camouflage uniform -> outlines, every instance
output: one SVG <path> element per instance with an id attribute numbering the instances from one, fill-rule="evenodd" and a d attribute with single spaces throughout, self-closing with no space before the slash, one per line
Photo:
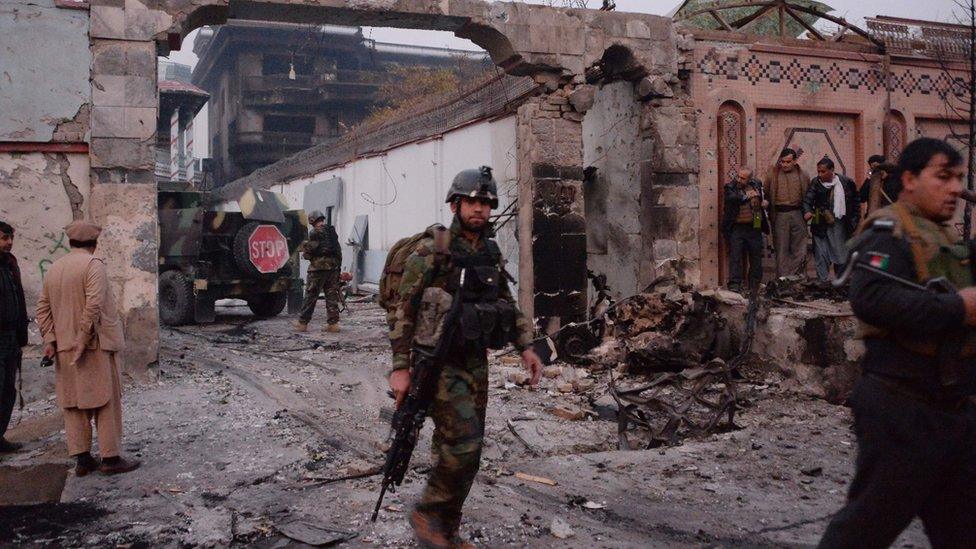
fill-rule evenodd
<path id="1" fill-rule="evenodd" d="M 327 317 L 327 323 L 331 325 L 339 323 L 339 303 L 341 298 L 339 292 L 341 285 L 339 280 L 342 257 L 341 250 L 333 227 L 327 225 L 320 229 L 314 229 L 307 240 L 302 243 L 299 249 L 302 253 L 304 258 L 310 261 L 307 276 L 305 291 L 305 296 L 299 318 L 299 323 L 308 324 L 313 315 L 318 297 L 324 290 L 326 299 Z"/>
<path id="2" fill-rule="evenodd" d="M 488 382 L 487 352 L 483 349 L 467 347 L 453 352 L 442 368 L 435 397 L 430 410 L 435 426 L 432 447 L 436 462 L 417 509 L 438 518 L 450 529 L 456 530 L 461 518 L 461 510 L 479 467 L 484 432 Z M 406 261 L 399 291 L 401 299 L 390 334 L 393 351 L 393 370 L 408 368 L 420 300 L 426 287 L 448 289 L 453 269 L 450 258 L 441 267 L 436 264 L 433 239 L 427 237 Z M 456 219 L 451 228 L 451 257 L 469 256 L 490 245 L 497 252 L 497 244 L 484 237 L 473 244 L 461 234 L 459 224 Z M 531 345 L 532 327 L 524 316 L 516 314 L 517 339 L 515 345 L 520 351 Z M 502 277 L 499 297 L 514 303 L 507 281 Z M 499 263 L 503 266 L 498 252 Z"/>

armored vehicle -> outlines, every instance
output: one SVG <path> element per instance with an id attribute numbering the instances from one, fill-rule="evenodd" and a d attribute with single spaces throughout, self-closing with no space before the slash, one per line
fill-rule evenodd
<path id="1" fill-rule="evenodd" d="M 290 210 L 282 197 L 274 192 L 249 189 L 238 200 L 239 211 L 227 211 L 235 208 L 217 207 L 211 193 L 191 190 L 186 186 L 162 183 L 158 195 L 160 230 L 159 275 L 159 312 L 161 321 L 168 325 L 213 322 L 215 300 L 226 298 L 244 299 L 254 315 L 263 318 L 277 316 L 287 305 L 290 314 L 297 312 L 301 306 L 303 285 L 299 274 L 297 249 L 308 233 L 305 210 Z"/>

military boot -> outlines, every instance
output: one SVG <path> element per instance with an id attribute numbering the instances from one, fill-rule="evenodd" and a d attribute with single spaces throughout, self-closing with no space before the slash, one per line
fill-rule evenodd
<path id="1" fill-rule="evenodd" d="M 330 333 L 339 333 L 340 331 L 339 324 L 337 323 L 330 323 L 332 324 L 327 324 L 323 329 L 323 331 Z"/>
<path id="2" fill-rule="evenodd" d="M 409 521 L 414 531 L 415 538 L 419 546 L 424 549 L 453 549 L 454 545 L 450 538 L 446 535 L 443 523 L 436 517 L 415 510 L 411 513 Z"/>
<path id="3" fill-rule="evenodd" d="M 309 324 L 301 322 L 300 320 L 297 320 L 293 322 L 294 331 L 297 332 L 306 332 Z"/>
<path id="4" fill-rule="evenodd" d="M 462 537 L 460 533 L 461 516 L 460 515 L 455 518 L 445 520 L 445 530 L 450 541 L 453 549 L 476 549 L 476 545 L 472 542 Z"/>

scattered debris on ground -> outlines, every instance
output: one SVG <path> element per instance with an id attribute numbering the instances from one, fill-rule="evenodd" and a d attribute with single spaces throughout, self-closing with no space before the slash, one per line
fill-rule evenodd
<path id="1" fill-rule="evenodd" d="M 619 452 L 619 410 L 610 385 L 620 394 L 668 375 L 669 388 L 708 379 L 698 395 L 717 406 L 732 385 L 722 380 L 719 358 L 731 366 L 741 342 L 746 299 L 726 293 L 661 290 L 637 302 L 628 320 L 606 325 L 607 338 L 584 366 L 557 363 L 547 367 L 539 387 L 526 386 L 516 356 L 493 357 L 482 467 L 465 510 L 463 533 L 484 547 L 602 547 L 799 546 L 815 544 L 832 512 L 840 508 L 850 476 L 855 449 L 847 409 L 797 394 L 781 371 L 752 361 L 735 377 L 736 431 L 719 427 L 704 435 L 683 422 L 659 448 Z M 214 546 L 294 547 L 326 542 L 362 546 L 406 547 L 413 543 L 406 517 L 431 468 L 427 426 L 403 484 L 385 503 L 375 525 L 368 521 L 376 497 L 388 424 L 378 418 L 381 409 L 390 405 L 385 376 L 390 361 L 383 312 L 373 304 L 350 302 L 340 334 L 292 333 L 288 317 L 254 321 L 240 308 L 221 308 L 216 324 L 164 330 L 157 379 L 126 386 L 124 451 L 144 461 L 138 472 L 114 477 L 68 475 L 60 502 L 0 511 L 0 543 L 73 547 Z M 43 461 L 66 464 L 60 418 L 49 394 L 36 394 L 10 437 L 27 445 L 23 453 L 1 458 L 0 469 Z M 696 354 L 701 363 L 675 371 L 675 355 L 647 351 L 653 328 Z M 769 308 L 756 337 L 769 337 L 766 325 L 781 314 L 801 330 L 818 317 Z M 923 536 L 916 526 L 902 539 L 918 545 Z M 709 421 L 689 407 L 685 414 L 699 425 Z M 681 411 L 682 394 L 673 390 L 668 400 Z M 638 316 L 653 310 L 664 316 L 647 323 Z M 668 423 L 651 418 L 655 431 Z M 647 441 L 628 434 L 639 448 Z"/>

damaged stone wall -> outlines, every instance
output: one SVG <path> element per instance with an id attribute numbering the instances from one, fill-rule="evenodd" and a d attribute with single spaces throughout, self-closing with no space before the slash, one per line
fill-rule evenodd
<path id="1" fill-rule="evenodd" d="M 698 182 L 699 150 L 696 110 L 687 87 L 688 82 L 672 76 L 645 77 L 637 86 L 638 95 L 644 100 L 641 124 L 643 159 L 640 170 L 641 184 L 643 249 L 652 251 L 640 267 L 641 284 L 646 284 L 658 276 L 673 275 L 681 282 L 695 285 L 700 283 L 699 204 Z"/>
<path id="2" fill-rule="evenodd" d="M 68 252 L 68 240 L 61 229 L 73 220 L 85 217 L 89 204 L 88 155 L 81 153 L 0 153 L 0 219 L 10 223 L 16 231 L 13 254 L 17 256 L 21 267 L 26 297 L 31 316 L 39 294 L 44 275 L 54 261 Z M 31 327 L 36 333 L 36 325 Z"/>
<path id="3" fill-rule="evenodd" d="M 615 299 L 638 292 L 640 264 L 643 258 L 641 223 L 640 167 L 642 156 L 640 132 L 641 106 L 634 93 L 634 83 L 620 80 L 593 90 L 593 104 L 586 113 L 583 123 L 583 160 L 588 174 L 584 183 L 588 264 L 589 270 L 605 274 Z"/>
<path id="4" fill-rule="evenodd" d="M 88 47 L 88 14 L 84 11 L 57 8 L 54 0 L 4 0 L 0 6 L 0 95 L 0 142 L 9 141 L 25 142 L 80 141 L 84 140 L 84 129 L 66 127 L 78 117 L 86 118 L 91 92 L 89 81 L 89 69 L 91 57 Z"/>

